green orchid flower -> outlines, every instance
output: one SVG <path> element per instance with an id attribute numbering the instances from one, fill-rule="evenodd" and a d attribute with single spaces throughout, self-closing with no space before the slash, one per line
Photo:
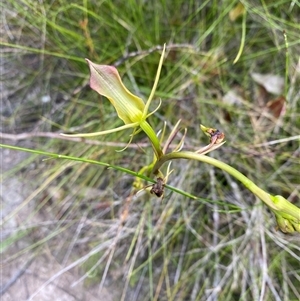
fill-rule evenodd
<path id="1" fill-rule="evenodd" d="M 210 164 L 225 171 L 245 185 L 249 190 L 266 204 L 275 215 L 278 227 L 282 232 L 287 233 L 300 232 L 300 209 L 281 196 L 272 196 L 257 186 L 244 175 L 229 165 L 214 158 L 204 155 L 218 148 L 224 144 L 225 134 L 216 129 L 207 127 L 200 125 L 201 130 L 210 138 L 210 143 L 195 152 L 185 151 L 181 151 L 186 133 L 186 129 L 182 138 L 177 146 L 173 151 L 167 153 L 168 148 L 179 130 L 180 119 L 170 134 L 163 149 L 154 130 L 147 121 L 147 118 L 155 112 L 160 107 L 148 114 L 149 107 L 154 95 L 158 82 L 165 53 L 165 45 L 164 45 L 153 87 L 146 103 L 140 98 L 129 91 L 124 85 L 116 68 L 112 66 L 103 65 L 99 65 L 87 60 L 90 70 L 90 85 L 92 89 L 108 99 L 115 108 L 118 116 L 125 123 L 122 126 L 109 130 L 93 133 L 88 133 L 68 135 L 64 134 L 64 136 L 77 137 L 92 137 L 112 133 L 130 128 L 134 129 L 129 142 L 130 143 L 135 134 L 140 131 L 144 131 L 150 140 L 156 157 L 152 164 L 143 167 L 139 173 L 143 173 L 147 172 L 157 177 L 158 181 L 153 187 L 153 191 L 157 196 L 161 196 L 161 189 L 168 177 L 164 177 L 160 169 L 165 162 L 180 159 L 196 160 L 202 162 Z M 164 137 L 165 127 L 160 137 Z M 168 166 L 168 176 L 170 173 Z"/>
<path id="2" fill-rule="evenodd" d="M 112 66 L 96 64 L 87 59 L 85 60 L 88 62 L 90 70 L 90 87 L 101 95 L 106 97 L 109 100 L 116 110 L 119 118 L 125 123 L 125 125 L 112 129 L 104 131 L 91 133 L 69 134 L 62 134 L 60 135 L 71 137 L 93 137 L 107 134 L 123 130 L 130 128 L 134 128 L 134 131 L 131 137 L 130 143 L 134 135 L 141 130 L 145 132 L 149 138 L 152 144 L 157 159 L 162 156 L 162 151 L 159 140 L 154 130 L 146 120 L 149 116 L 156 112 L 160 105 L 152 112 L 148 114 L 149 107 L 154 95 L 158 82 L 165 53 L 165 45 L 164 45 L 157 72 L 154 84 L 149 97 L 145 105 L 142 99 L 130 92 L 124 85 L 116 68 Z"/>

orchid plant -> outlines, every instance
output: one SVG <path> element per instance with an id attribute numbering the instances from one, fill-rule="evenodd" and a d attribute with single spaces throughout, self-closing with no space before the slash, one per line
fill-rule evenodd
<path id="1" fill-rule="evenodd" d="M 300 209 L 283 197 L 279 195 L 274 196 L 266 192 L 260 188 L 244 175 L 229 165 L 221 161 L 208 156 L 206 154 L 218 148 L 224 144 L 225 135 L 217 129 L 205 127 L 201 124 L 201 129 L 210 139 L 210 143 L 206 146 L 194 152 L 188 151 L 182 151 L 186 131 L 175 149 L 169 152 L 169 147 L 179 130 L 180 119 L 175 126 L 166 140 L 164 146 L 161 145 L 165 134 L 165 128 L 163 129 L 160 139 L 148 122 L 147 119 L 159 109 L 161 103 L 154 111 L 149 113 L 149 108 L 157 87 L 165 54 L 165 46 L 164 46 L 159 63 L 155 81 L 149 97 L 146 103 L 137 96 L 132 94 L 124 85 L 116 68 L 112 66 L 96 64 L 87 59 L 90 70 L 90 84 L 91 88 L 109 100 L 116 110 L 119 117 L 125 124 L 116 128 L 104 131 L 92 133 L 70 134 L 61 134 L 70 137 L 92 137 L 109 134 L 115 132 L 131 128 L 133 129 L 128 146 L 136 134 L 142 131 L 147 135 L 151 143 L 154 154 L 154 160 L 152 164 L 142 168 L 141 173 L 147 173 L 157 178 L 157 182 L 153 184 L 150 192 L 155 194 L 160 198 L 163 194 L 163 190 L 170 172 L 168 167 L 166 177 L 161 171 L 161 167 L 165 162 L 177 159 L 182 159 L 195 160 L 210 164 L 225 171 L 245 185 L 249 190 L 268 206 L 274 214 L 277 221 L 278 228 L 285 233 L 300 232 Z M 136 183 L 135 187 L 140 186 Z"/>

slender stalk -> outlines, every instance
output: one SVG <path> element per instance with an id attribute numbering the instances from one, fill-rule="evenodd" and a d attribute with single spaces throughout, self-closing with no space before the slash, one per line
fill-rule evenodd
<path id="1" fill-rule="evenodd" d="M 191 152 L 173 152 L 175 153 L 170 153 L 163 156 L 156 162 L 153 168 L 152 173 L 155 175 L 157 175 L 161 166 L 167 161 L 175 159 L 190 159 L 199 161 L 210 164 L 221 169 L 225 171 L 234 177 L 238 180 L 243 184 L 254 194 L 258 197 L 265 203 L 269 206 L 272 211 L 281 211 L 292 216 L 299 222 L 300 216 L 300 209 L 282 197 L 278 198 L 277 196 L 275 197 L 269 194 L 260 188 L 240 172 L 234 168 L 227 164 L 223 162 L 208 156 Z"/>
<path id="2" fill-rule="evenodd" d="M 153 149 L 155 153 L 157 159 L 161 158 L 163 154 L 159 139 L 153 129 L 147 121 L 142 121 L 139 125 L 141 129 L 145 132 L 152 144 Z"/>

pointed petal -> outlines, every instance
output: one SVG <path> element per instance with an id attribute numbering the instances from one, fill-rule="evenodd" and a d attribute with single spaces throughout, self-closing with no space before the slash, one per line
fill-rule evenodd
<path id="1" fill-rule="evenodd" d="M 132 124 L 127 124 L 113 129 L 99 132 L 89 133 L 70 134 L 65 134 L 61 133 L 60 135 L 62 136 L 69 137 L 92 137 L 109 134 L 115 132 L 130 128 L 135 127 L 136 127 L 140 124 L 138 123 L 130 123 Z"/>

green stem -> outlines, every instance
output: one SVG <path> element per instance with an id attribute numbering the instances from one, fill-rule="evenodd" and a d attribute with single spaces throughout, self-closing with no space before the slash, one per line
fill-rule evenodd
<path id="1" fill-rule="evenodd" d="M 153 168 L 152 173 L 156 175 L 163 164 L 167 161 L 175 159 L 190 159 L 199 161 L 210 164 L 221 169 L 225 171 L 234 177 L 242 183 L 254 194 L 270 207 L 274 211 L 278 211 L 285 212 L 289 214 L 295 218 L 299 220 L 300 214 L 300 209 L 286 200 L 282 196 L 279 200 L 276 195 L 276 197 L 272 196 L 260 188 L 240 172 L 235 169 L 229 165 L 223 162 L 208 156 L 191 152 L 177 152 L 173 153 L 170 153 L 163 156 L 156 162 Z M 287 202 L 283 202 L 284 199 Z"/>
<path id="2" fill-rule="evenodd" d="M 150 140 L 155 153 L 157 159 L 160 159 L 163 155 L 162 149 L 160 143 L 160 142 L 156 134 L 153 129 L 148 122 L 144 120 L 139 124 L 140 128 L 144 131 Z"/>

